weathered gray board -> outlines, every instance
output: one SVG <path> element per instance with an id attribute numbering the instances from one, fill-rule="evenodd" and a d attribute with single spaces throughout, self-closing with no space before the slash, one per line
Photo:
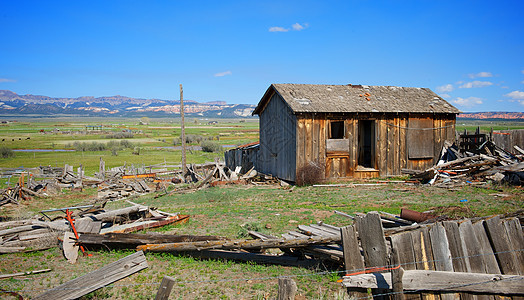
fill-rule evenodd
<path id="1" fill-rule="evenodd" d="M 144 269 L 148 267 L 146 259 L 142 251 L 140 251 L 117 261 L 85 275 L 70 281 L 55 288 L 49 290 L 35 298 L 44 300 L 53 299 L 75 299 L 80 297 L 128 276 Z"/>
<path id="2" fill-rule="evenodd" d="M 475 273 L 415 270 L 405 270 L 403 277 L 403 286 L 405 290 L 420 291 L 461 292 L 483 293 L 513 295 L 524 295 L 524 285 L 522 284 L 524 276 L 516 275 L 485 274 Z M 344 279 L 344 285 L 347 287 L 372 288 L 378 288 L 391 289 L 391 274 L 387 273 L 374 273 L 351 276 Z"/>

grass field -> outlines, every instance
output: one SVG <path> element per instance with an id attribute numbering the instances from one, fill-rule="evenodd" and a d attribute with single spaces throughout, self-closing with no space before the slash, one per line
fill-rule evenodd
<path id="1" fill-rule="evenodd" d="M 181 225 L 171 225 L 149 231 L 172 234 L 213 235 L 235 238 L 245 237 L 248 229 L 278 236 L 300 224 L 310 224 L 319 221 L 338 226 L 348 225 L 352 221 L 333 212 L 337 210 L 352 214 L 357 212 L 382 211 L 399 214 L 401 207 L 422 211 L 433 209 L 438 214 L 453 217 L 472 217 L 511 212 L 524 208 L 524 191 L 520 188 L 497 186 L 482 188 L 467 185 L 456 190 L 392 183 L 376 186 L 336 187 L 296 187 L 292 190 L 274 185 L 245 185 L 212 187 L 185 194 L 177 194 L 155 198 L 153 194 L 133 200 L 169 212 L 178 212 L 191 215 L 190 221 Z M 311 268 L 265 265 L 218 260 L 207 260 L 177 255 L 147 253 L 149 268 L 88 295 L 83 299 L 153 299 L 164 275 L 172 276 L 177 280 L 170 299 L 268 299 L 276 297 L 278 276 L 292 276 L 296 282 L 301 299 L 343 299 L 344 289 L 336 282 L 342 274 L 342 270 L 325 265 Z M 81 163 L 90 171 L 98 170 L 99 157 L 105 158 L 107 168 L 125 164 L 151 164 L 163 162 L 180 162 L 180 151 L 155 148 L 172 145 L 172 140 L 178 137 L 180 130 L 169 120 L 151 120 L 149 125 L 137 125 L 139 120 L 115 120 L 113 130 L 142 130 L 131 139 L 140 144 L 143 150 L 140 155 L 133 155 L 130 150 L 119 151 L 116 157 L 110 151 L 92 152 L 73 152 L 17 153 L 15 158 L 0 159 L 0 167 L 32 167 L 40 165 L 62 166 L 67 163 L 76 167 Z M 59 248 L 42 251 L 4 255 L 0 256 L 0 273 L 7 274 L 51 267 L 51 272 L 0 281 L 0 289 L 17 291 L 26 298 L 34 297 L 46 290 L 115 261 L 132 253 L 128 251 L 91 251 L 92 257 L 81 257 L 75 265 L 67 264 Z M 25 144 L 18 140 L 9 146 L 20 149 L 52 149 L 76 140 L 107 141 L 104 135 L 40 134 L 40 128 L 63 128 L 81 130 L 88 124 L 96 125 L 100 120 L 61 120 L 31 120 L 0 127 L 0 138 L 30 137 Z M 95 197 L 96 189 L 89 187 L 80 192 L 65 191 L 62 195 L 51 198 L 35 198 L 20 204 L 0 207 L 0 217 L 10 219 L 27 218 L 38 214 L 40 210 L 88 203 Z M 223 145 L 240 144 L 258 140 L 258 123 L 253 121 L 226 120 L 211 128 L 206 121 L 191 125 L 187 133 L 210 136 Z M 221 153 L 192 152 L 187 161 L 194 163 L 210 161 L 215 157 L 223 157 Z M 106 208 L 113 209 L 125 206 L 124 200 L 107 203 Z"/>

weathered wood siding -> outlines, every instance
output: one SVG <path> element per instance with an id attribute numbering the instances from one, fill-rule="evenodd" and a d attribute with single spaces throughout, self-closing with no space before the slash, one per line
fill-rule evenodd
<path id="1" fill-rule="evenodd" d="M 296 117 L 277 93 L 273 95 L 264 110 L 260 115 L 259 123 L 260 125 L 260 146 L 257 166 L 257 170 L 263 173 L 272 175 L 285 180 L 295 181 L 296 169 Z"/>
<path id="2" fill-rule="evenodd" d="M 356 177 L 360 178 L 382 176 L 400 175 L 403 168 L 423 170 L 432 166 L 438 159 L 445 139 L 451 142 L 455 141 L 455 115 L 437 114 L 433 115 L 383 114 L 301 114 L 297 116 L 296 135 L 296 165 L 298 170 L 311 162 L 325 166 L 324 178 Z M 375 169 L 358 170 L 359 120 L 373 120 L 375 125 L 375 158 L 372 163 Z M 345 124 L 345 140 L 329 140 L 329 121 L 344 120 Z M 418 147 L 417 151 L 425 151 L 425 156 L 421 158 L 409 157 L 409 147 Z M 411 132 L 410 121 L 412 126 L 417 123 L 419 127 Z M 415 131 L 425 133 L 417 135 Z M 425 140 L 416 139 L 423 136 Z"/>
<path id="3" fill-rule="evenodd" d="M 515 145 L 524 150 L 524 129 L 518 129 L 516 130 L 500 130 L 493 132 L 492 139 L 495 144 L 500 147 L 509 152 L 513 153 L 518 154 L 513 147 Z"/>

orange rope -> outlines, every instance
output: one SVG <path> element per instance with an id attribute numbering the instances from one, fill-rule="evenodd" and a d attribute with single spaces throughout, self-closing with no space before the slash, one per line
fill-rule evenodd
<path id="1" fill-rule="evenodd" d="M 402 266 L 399 265 L 395 267 L 376 267 L 366 268 L 365 270 L 348 274 L 344 275 L 346 276 L 350 276 L 363 274 L 374 273 L 384 271 L 389 271 L 398 269 Z M 341 279 L 336 282 L 340 282 L 339 283 L 343 281 L 343 279 Z"/>

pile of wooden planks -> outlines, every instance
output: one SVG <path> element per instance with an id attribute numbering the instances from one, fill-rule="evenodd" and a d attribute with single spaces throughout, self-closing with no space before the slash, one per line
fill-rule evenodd
<path id="1" fill-rule="evenodd" d="M 99 183 L 98 195 L 98 199 L 107 200 L 114 200 L 128 197 L 132 195 L 143 194 L 149 193 L 153 190 L 144 179 L 115 179 L 111 181 L 106 181 L 100 184 Z"/>
<path id="2" fill-rule="evenodd" d="M 460 151 L 457 147 L 446 142 L 443 148 L 440 159 L 436 165 L 424 171 L 403 170 L 404 173 L 412 175 L 413 178 L 418 180 L 422 183 L 426 183 L 437 186 L 451 188 L 467 184 L 474 185 L 484 185 L 486 182 L 491 181 L 520 185 L 524 185 L 524 151 L 518 147 L 514 149 L 520 154 L 512 154 L 498 147 L 489 141 L 486 141 L 476 153 L 465 151 Z"/>
<path id="3" fill-rule="evenodd" d="M 59 245 L 59 237 L 68 242 L 70 238 L 65 238 L 64 234 L 73 232 L 73 226 L 79 234 L 89 233 L 94 234 L 100 234 L 124 232 L 133 232 L 149 228 L 159 227 L 174 223 L 185 222 L 189 219 L 188 215 L 173 214 L 164 212 L 131 202 L 132 206 L 114 210 L 108 210 L 90 205 L 45 210 L 41 212 L 44 217 L 13 221 L 0 222 L 0 253 L 23 252 L 47 249 Z M 64 212 L 73 211 L 73 224 L 66 220 Z M 48 216 L 54 212 L 61 213 L 56 216 Z"/>

